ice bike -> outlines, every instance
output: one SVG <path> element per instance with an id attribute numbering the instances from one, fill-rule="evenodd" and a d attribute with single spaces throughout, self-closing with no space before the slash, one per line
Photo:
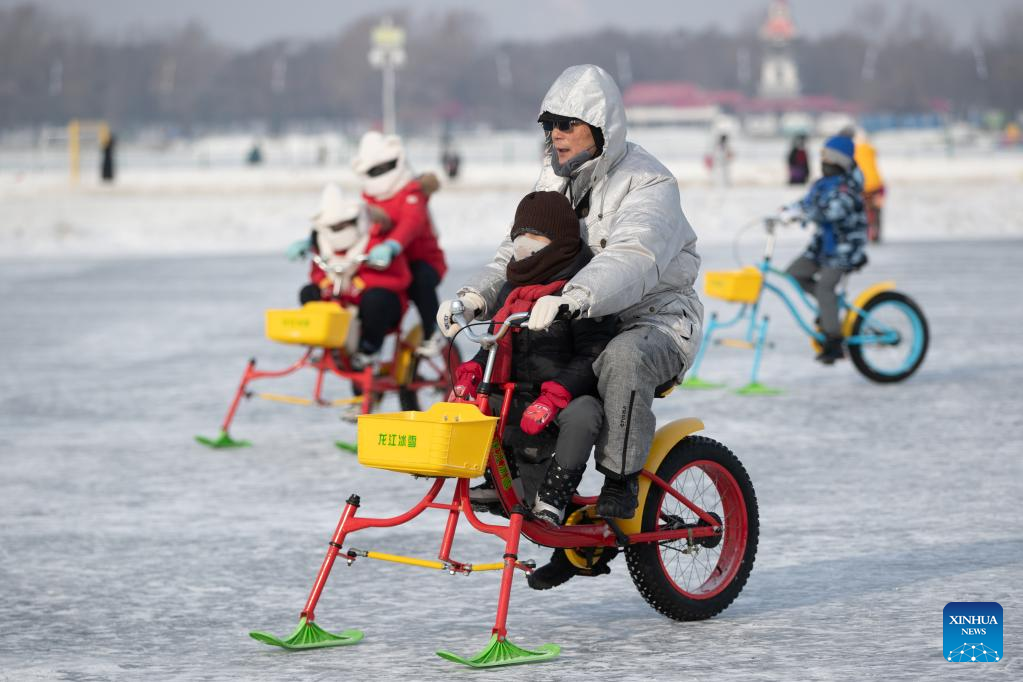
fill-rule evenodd
<path id="1" fill-rule="evenodd" d="M 749 383 L 736 392 L 742 394 L 775 394 L 781 392 L 758 382 L 758 373 L 767 336 L 769 317 L 765 314 L 758 317 L 764 292 L 771 292 L 782 300 L 802 331 L 810 337 L 812 347 L 818 352 L 825 337 L 814 322 L 818 309 L 791 275 L 774 267 L 772 262 L 776 241 L 776 229 L 784 222 L 773 216 L 762 219 L 768 238 L 760 264 L 733 271 L 712 271 L 705 274 L 705 292 L 708 296 L 741 305 L 735 316 L 722 322 L 714 312 L 705 329 L 703 341 L 683 386 L 687 388 L 717 388 L 724 385 L 701 380 L 698 373 L 707 351 L 714 344 L 755 351 Z M 895 281 L 882 281 L 869 286 L 850 301 L 846 293 L 847 274 L 838 285 L 838 302 L 844 342 L 854 367 L 865 377 L 875 382 L 888 383 L 903 381 L 916 372 L 923 362 L 928 348 L 929 332 L 926 319 L 919 305 L 907 295 L 895 289 Z M 718 339 L 713 336 L 719 329 L 746 324 L 743 337 Z"/>
<path id="2" fill-rule="evenodd" d="M 333 300 L 312 302 L 297 309 L 267 310 L 265 329 L 267 338 L 281 343 L 307 346 L 305 352 L 295 363 L 281 370 L 261 370 L 256 368 L 256 358 L 250 358 L 224 419 L 217 437 L 195 436 L 198 442 L 213 448 L 241 447 L 251 445 L 250 441 L 233 439 L 230 428 L 242 398 L 255 398 L 298 405 L 329 406 L 357 405 L 361 414 L 370 413 L 386 393 L 397 393 L 402 410 L 419 410 L 422 404 L 442 398 L 450 388 L 451 368 L 461 363 L 457 347 L 451 343 L 436 357 L 420 355 L 416 351 L 423 339 L 422 328 L 417 324 L 401 335 L 401 324 L 391 333 L 395 336 L 392 355 L 378 366 L 352 367 L 348 341 L 357 337 L 357 331 L 351 330 L 354 313 L 339 302 L 346 266 L 330 264 L 314 253 L 312 259 L 331 279 Z M 304 368 L 314 369 L 316 376 L 312 398 L 248 390 L 251 381 L 287 376 Z M 351 381 L 353 397 L 328 400 L 324 398 L 323 385 L 327 374 Z M 337 447 L 347 450 L 355 450 L 352 444 L 338 440 Z M 367 261 L 364 255 L 352 260 L 358 264 Z"/>
<path id="3" fill-rule="evenodd" d="M 362 500 L 354 493 L 347 500 L 295 630 L 283 639 L 263 632 L 249 633 L 254 639 L 290 650 L 355 644 L 364 637 L 360 630 L 329 633 L 316 625 L 315 608 L 338 556 L 350 566 L 364 557 L 441 570 L 453 575 L 502 570 L 496 617 L 487 646 L 469 658 L 447 651 L 436 652 L 442 658 L 476 668 L 547 661 L 557 656 L 561 647 L 550 643 L 531 651 L 509 642 L 506 624 L 512 583 L 516 571 L 532 572 L 536 563 L 519 559 L 520 536 L 539 545 L 562 550 L 581 575 L 589 574 L 623 548 L 631 578 L 644 599 L 658 612 L 682 622 L 709 618 L 723 611 L 741 592 L 753 567 L 759 536 L 758 504 L 750 478 L 737 457 L 721 443 L 695 433 L 704 427 L 697 418 L 678 419 L 658 428 L 640 478 L 639 507 L 632 519 L 599 518 L 594 512 L 596 497 L 573 497 L 573 511 L 560 528 L 533 519 L 512 480 L 502 442 L 514 383 L 490 384 L 498 341 L 512 326 L 528 320 L 528 313 L 512 314 L 493 334 L 476 335 L 463 323 L 469 335 L 490 352 L 475 401 L 438 402 L 427 411 L 360 416 L 358 457 L 361 464 L 435 479 L 423 498 L 403 514 L 386 519 L 357 516 Z M 428 508 L 447 512 L 447 521 L 436 559 L 417 558 L 345 546 L 350 535 L 363 529 L 399 526 L 415 518 Z M 452 556 L 455 530 L 462 514 L 475 531 L 492 534 L 505 541 L 502 562 L 470 564 Z M 509 523 L 497 525 L 479 519 L 469 500 L 469 479 L 482 475 L 488 469 Z M 504 398 L 499 416 L 492 416 L 488 396 L 501 391 Z M 455 479 L 450 503 L 436 501 L 448 478 Z"/>

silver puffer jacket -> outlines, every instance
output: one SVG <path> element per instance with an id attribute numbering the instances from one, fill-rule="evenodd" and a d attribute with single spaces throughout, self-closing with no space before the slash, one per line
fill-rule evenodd
<path id="1" fill-rule="evenodd" d="M 626 120 L 622 96 L 612 77 L 598 66 L 582 65 L 567 68 L 548 90 L 540 111 L 576 118 L 601 129 L 604 139 L 603 154 L 585 163 L 570 180 L 556 175 L 551 166 L 551 143 L 548 136 L 544 165 L 534 189 L 566 193 L 577 203 L 590 189 L 589 214 L 580 221 L 582 236 L 595 254 L 592 260 L 566 286 L 563 294 L 577 300 L 585 317 L 619 316 L 619 331 L 639 326 L 652 326 L 671 337 L 689 367 L 701 340 L 703 307 L 693 287 L 701 261 L 695 250 L 696 236 L 681 209 L 678 183 L 671 173 L 645 149 L 626 140 Z M 487 303 L 485 314 L 493 314 L 496 295 L 505 281 L 506 267 L 513 249 L 507 236 L 492 262 L 458 292 L 477 292 Z"/>

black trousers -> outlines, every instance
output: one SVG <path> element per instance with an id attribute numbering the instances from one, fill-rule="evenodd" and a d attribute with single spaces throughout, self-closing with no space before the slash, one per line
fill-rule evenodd
<path id="1" fill-rule="evenodd" d="M 424 339 L 430 338 L 436 330 L 436 317 L 439 307 L 437 288 L 441 280 L 439 273 L 425 261 L 413 261 L 409 263 L 412 276 L 412 282 L 407 291 L 410 299 L 415 305 L 421 317 Z"/>
<path id="2" fill-rule="evenodd" d="M 402 314 L 400 298 L 395 292 L 380 288 L 372 288 L 363 292 L 359 305 L 359 318 L 361 326 L 361 334 L 359 344 L 359 351 L 366 353 L 375 353 L 380 349 L 387 334 L 399 326 Z"/>
<path id="3" fill-rule="evenodd" d="M 304 305 L 309 302 L 322 301 L 322 289 L 316 284 L 310 283 L 302 287 L 299 293 L 299 300 L 301 305 Z"/>

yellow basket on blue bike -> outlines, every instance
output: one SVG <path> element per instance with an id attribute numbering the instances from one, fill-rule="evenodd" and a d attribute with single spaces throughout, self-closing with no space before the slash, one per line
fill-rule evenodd
<path id="1" fill-rule="evenodd" d="M 731 302 L 746 303 L 752 303 L 756 301 L 761 289 L 763 276 L 760 270 L 751 266 L 747 266 L 739 270 L 725 271 L 710 271 L 705 274 L 705 292 L 708 296 Z"/>
<path id="2" fill-rule="evenodd" d="M 266 337 L 272 340 L 284 343 L 331 348 L 342 348 L 345 344 L 352 313 L 333 302 L 308 302 L 300 309 L 271 309 L 266 311 L 265 323 Z"/>
<path id="3" fill-rule="evenodd" d="M 441 402 L 433 405 L 426 412 L 416 411 L 362 415 L 358 417 L 358 460 L 365 466 L 425 476 L 467 478 L 481 476 L 485 468 L 497 421 L 496 417 L 484 416 L 475 405 L 468 403 L 453 403 Z"/>

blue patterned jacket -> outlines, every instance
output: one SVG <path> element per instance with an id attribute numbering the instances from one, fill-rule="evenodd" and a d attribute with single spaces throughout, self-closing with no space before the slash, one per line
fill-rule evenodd
<path id="1" fill-rule="evenodd" d="M 868 238 L 867 225 L 863 199 L 862 176 L 855 167 L 851 173 L 822 177 L 813 184 L 807 194 L 798 204 L 805 220 L 816 223 L 816 229 L 811 242 L 803 255 L 822 266 L 847 270 L 860 266 L 866 259 L 865 250 Z"/>

